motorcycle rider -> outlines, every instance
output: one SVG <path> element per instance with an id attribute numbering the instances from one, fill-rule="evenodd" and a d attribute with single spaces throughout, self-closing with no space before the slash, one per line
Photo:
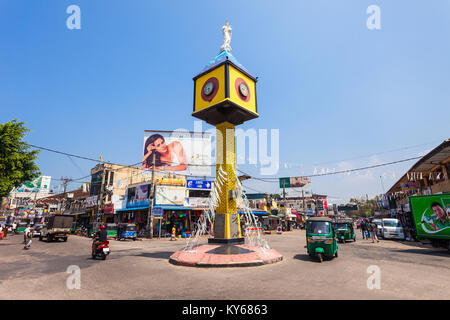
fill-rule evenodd
<path id="1" fill-rule="evenodd" d="M 107 241 L 107 233 L 105 225 L 102 224 L 99 228 L 94 237 L 94 241 L 95 249 L 96 250 L 99 245 L 103 242 Z"/>

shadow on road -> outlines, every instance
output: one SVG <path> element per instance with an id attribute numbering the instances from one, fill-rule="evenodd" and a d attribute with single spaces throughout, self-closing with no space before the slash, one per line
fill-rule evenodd
<path id="1" fill-rule="evenodd" d="M 308 254 L 298 254 L 294 256 L 293 259 L 304 261 L 312 262 L 316 262 L 315 260 L 311 258 Z"/>
<path id="2" fill-rule="evenodd" d="M 161 259 L 169 259 L 170 257 L 174 252 L 148 252 L 146 253 L 141 253 L 133 256 L 152 258 Z"/>
<path id="3" fill-rule="evenodd" d="M 410 253 L 426 255 L 435 256 L 446 257 L 450 257 L 448 250 L 444 249 L 440 251 L 436 251 L 440 249 L 429 248 L 427 251 L 427 248 L 425 248 L 421 250 L 419 249 L 395 249 L 390 251 L 392 251 L 402 253 Z"/>

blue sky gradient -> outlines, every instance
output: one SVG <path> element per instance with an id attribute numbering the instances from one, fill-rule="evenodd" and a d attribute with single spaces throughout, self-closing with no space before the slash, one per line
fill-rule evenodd
<path id="1" fill-rule="evenodd" d="M 29 143 L 94 158 L 101 154 L 106 161 L 128 164 L 138 162 L 142 157 L 143 130 L 193 129 L 192 106 L 193 76 L 218 53 L 222 40 L 221 27 L 228 18 L 233 28 L 232 47 L 234 56 L 253 74 L 258 77 L 258 108 L 260 118 L 245 123 L 242 128 L 280 129 L 280 172 L 273 176 L 306 175 L 325 168 L 348 169 L 413 157 L 433 148 L 449 136 L 450 120 L 450 2 L 445 0 L 415 1 L 346 0 L 342 1 L 188 1 L 48 0 L 42 1 L 0 0 L 0 123 L 17 118 L 26 122 L 33 131 L 26 137 Z M 342 202 L 353 196 L 373 196 L 382 192 L 380 174 L 387 190 L 414 162 L 408 162 L 348 176 L 344 175 L 312 178 L 312 191 L 329 195 Z M 87 175 L 94 163 L 42 151 L 38 163 L 43 173 L 57 179 L 64 175 L 76 178 Z M 66 8 L 73 3 L 81 7 L 81 30 L 68 30 Z M 381 8 L 381 30 L 368 30 L 366 8 L 373 3 Z M 244 184 L 258 191 L 279 192 L 278 184 L 249 180 Z M 240 169 L 260 177 L 259 168 L 244 164 Z M 286 168 L 283 163 L 298 164 Z"/>

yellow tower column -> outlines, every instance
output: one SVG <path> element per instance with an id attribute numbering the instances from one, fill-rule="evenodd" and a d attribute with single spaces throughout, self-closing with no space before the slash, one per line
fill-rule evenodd
<path id="1" fill-rule="evenodd" d="M 236 173 L 235 138 L 235 126 L 227 121 L 216 125 L 216 180 L 219 198 L 215 216 L 214 227 L 214 238 L 208 242 L 237 243 L 242 243 L 244 240 L 241 234 L 239 215 L 237 213 Z"/>

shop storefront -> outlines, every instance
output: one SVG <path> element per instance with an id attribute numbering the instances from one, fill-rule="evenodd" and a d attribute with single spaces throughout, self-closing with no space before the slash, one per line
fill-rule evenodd
<path id="1" fill-rule="evenodd" d="M 148 206 L 145 207 L 121 209 L 117 210 L 116 211 L 113 223 L 134 223 L 136 226 L 136 231 L 139 232 L 143 230 L 146 226 L 147 222 L 148 210 Z"/>
<path id="2" fill-rule="evenodd" d="M 182 238 L 189 237 L 191 233 L 191 226 L 193 226 L 191 219 L 192 214 L 193 216 L 192 208 L 180 206 L 160 206 L 163 210 L 162 219 L 156 219 L 158 223 L 154 223 L 154 236 L 169 237 L 171 233 L 172 227 L 176 227 L 176 236 Z"/>

